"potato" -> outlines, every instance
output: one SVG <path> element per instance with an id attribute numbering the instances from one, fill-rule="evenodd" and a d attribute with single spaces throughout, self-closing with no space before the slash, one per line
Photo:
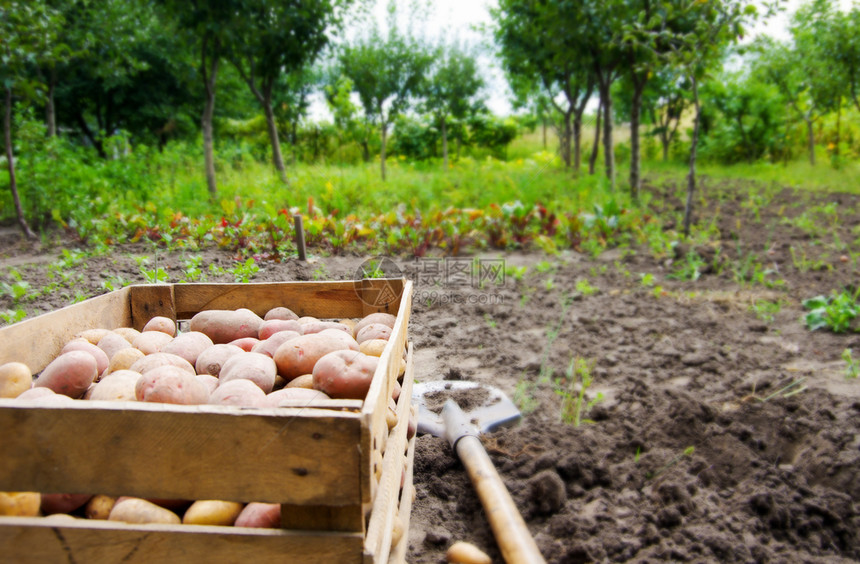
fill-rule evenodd
<path id="1" fill-rule="evenodd" d="M 113 332 L 126 339 L 130 343 L 132 343 L 136 337 L 140 335 L 140 331 L 129 327 L 121 327 L 113 330 Z"/>
<path id="2" fill-rule="evenodd" d="M 388 340 L 391 335 L 392 329 L 386 325 L 378 323 L 374 323 L 365 326 L 356 335 L 355 340 L 360 344 L 365 341 L 379 339 Z"/>
<path id="3" fill-rule="evenodd" d="M 333 329 L 342 331 L 351 336 L 350 328 L 343 324 L 337 322 L 321 321 L 317 321 L 313 322 L 309 322 L 301 325 L 304 334 L 309 334 L 318 333 L 326 329 Z"/>
<path id="4" fill-rule="evenodd" d="M 297 377 L 292 380 L 286 384 L 285 388 L 300 388 L 313 389 L 313 374 L 306 374 Z"/>
<path id="5" fill-rule="evenodd" d="M 26 391 L 32 388 L 33 384 L 32 373 L 27 365 L 19 362 L 11 362 L 0 365 L 0 398 L 14 398 L 19 396 Z"/>
<path id="6" fill-rule="evenodd" d="M 41 494 L 41 510 L 43 514 L 48 515 L 58 513 L 71 513 L 86 504 L 93 496 L 90 494 Z"/>
<path id="7" fill-rule="evenodd" d="M 359 344 L 359 350 L 363 353 L 372 356 L 381 357 L 383 351 L 388 342 L 386 339 L 370 339 L 364 341 Z"/>
<path id="8" fill-rule="evenodd" d="M 248 352 L 238 355 L 232 356 L 223 364 L 219 377 L 222 386 L 227 381 L 238 379 L 248 379 L 257 385 L 265 393 L 272 392 L 277 371 L 277 367 L 274 360 L 265 354 L 252 352 Z"/>
<path id="9" fill-rule="evenodd" d="M 203 332 L 211 338 L 214 343 L 229 343 L 239 338 L 252 337 L 257 337 L 259 328 L 263 321 L 260 317 L 250 310 L 246 309 L 238 309 L 234 311 L 228 310 L 209 310 L 200 312 L 193 316 L 190 322 L 190 330 Z"/>
<path id="10" fill-rule="evenodd" d="M 115 354 L 120 350 L 132 348 L 131 342 L 122 337 L 118 333 L 110 332 L 100 339 L 97 346 L 105 353 L 108 359 L 112 359 Z"/>
<path id="11" fill-rule="evenodd" d="M 266 528 L 280 528 L 281 516 L 281 504 L 253 502 L 245 506 L 235 521 L 234 526 L 241 527 Z"/>
<path id="12" fill-rule="evenodd" d="M 207 374 L 198 374 L 195 378 L 205 386 L 209 393 L 211 399 L 211 394 L 217 389 L 219 382 L 217 377 Z"/>
<path id="13" fill-rule="evenodd" d="M 142 332 L 157 331 L 164 333 L 172 337 L 176 335 L 176 325 L 175 321 L 167 317 L 161 316 L 155 316 L 148 321 L 144 326 Z"/>
<path id="14" fill-rule="evenodd" d="M 209 500 L 200 500 L 194 502 L 187 510 L 182 519 L 183 524 L 209 525 L 220 526 L 232 526 L 244 507 L 242 503 L 229 501 Z"/>
<path id="15" fill-rule="evenodd" d="M 74 336 L 77 338 L 82 338 L 94 345 L 97 345 L 99 341 L 108 333 L 111 331 L 101 328 L 85 330 Z"/>
<path id="16" fill-rule="evenodd" d="M 107 372 L 108 374 L 123 370 L 128 370 L 139 360 L 146 355 L 140 350 L 131 346 L 128 348 L 122 349 L 118 351 L 111 357 Z"/>
<path id="17" fill-rule="evenodd" d="M 305 388 L 286 388 L 273 392 L 267 395 L 264 405 L 270 407 L 279 407 L 282 401 L 298 401 L 325 400 L 330 399 L 329 396 L 319 391 Z"/>
<path id="18" fill-rule="evenodd" d="M 394 548 L 400 541 L 404 533 L 404 529 L 403 522 L 399 515 L 395 515 L 393 521 L 392 528 L 391 547 Z"/>
<path id="19" fill-rule="evenodd" d="M 159 352 L 161 348 L 174 339 L 172 336 L 160 331 L 145 331 L 135 338 L 131 345 L 148 355 Z"/>
<path id="20" fill-rule="evenodd" d="M 386 325 L 393 329 L 396 319 L 394 315 L 386 313 L 374 313 L 366 316 L 353 326 L 353 336 L 357 336 L 358 334 L 365 326 L 376 323 Z"/>
<path id="21" fill-rule="evenodd" d="M 320 335 L 324 335 L 337 340 L 347 348 L 357 351 L 359 350 L 359 344 L 347 332 L 335 329 L 328 328 L 316 334 Z"/>
<path id="22" fill-rule="evenodd" d="M 349 329 L 350 334 L 353 335 L 353 330 L 356 324 L 357 324 L 357 320 L 353 319 L 345 318 L 344 319 L 340 319 L 338 322 L 348 327 Z"/>
<path id="23" fill-rule="evenodd" d="M 61 354 L 73 351 L 83 351 L 91 354 L 97 363 L 97 371 L 99 375 L 109 367 L 109 359 L 106 353 L 98 347 L 86 341 L 80 340 L 73 340 L 66 344 L 61 351 Z"/>
<path id="24" fill-rule="evenodd" d="M 232 345 L 237 346 L 246 352 L 251 352 L 254 346 L 260 342 L 258 338 L 252 337 L 246 337 L 244 338 L 237 339 L 228 343 Z"/>
<path id="25" fill-rule="evenodd" d="M 174 366 L 183 370 L 192 375 L 197 375 L 194 367 L 186 360 L 176 355 L 169 353 L 153 353 L 146 356 L 135 362 L 130 368 L 130 370 L 144 374 L 150 370 L 162 366 Z"/>
<path id="26" fill-rule="evenodd" d="M 302 333 L 302 325 L 295 320 L 272 319 L 272 320 L 263 321 L 259 328 L 257 337 L 261 340 L 266 340 L 274 334 L 281 331 L 293 331 L 300 334 Z"/>
<path id="27" fill-rule="evenodd" d="M 299 332 L 288 330 L 284 330 L 273 334 L 265 340 L 259 342 L 252 347 L 251 352 L 256 352 L 264 354 L 270 357 L 274 357 L 275 352 L 279 346 L 288 340 L 301 336 Z"/>
<path id="28" fill-rule="evenodd" d="M 304 316 L 297 319 L 298 322 L 303 325 L 309 323 L 321 321 L 317 318 L 312 316 Z"/>
<path id="29" fill-rule="evenodd" d="M 299 316 L 294 313 L 293 311 L 288 308 L 284 307 L 275 307 L 268 311 L 264 316 L 264 320 L 273 320 L 277 319 L 284 320 L 297 320 Z"/>
<path id="30" fill-rule="evenodd" d="M 91 519 L 106 520 L 108 519 L 111 511 L 117 499 L 116 497 L 100 494 L 92 497 L 87 503 L 84 512 L 87 518 Z"/>
<path id="31" fill-rule="evenodd" d="M 210 396 L 209 403 L 213 405 L 229 405 L 243 407 L 259 407 L 267 405 L 267 396 L 255 383 L 247 379 L 237 379 L 221 383 Z"/>
<path id="32" fill-rule="evenodd" d="M 103 401 L 136 401 L 136 382 L 142 377 L 140 373 L 129 370 L 121 370 L 109 374 L 96 383 L 87 399 Z"/>
<path id="33" fill-rule="evenodd" d="M 63 394 L 72 398 L 77 398 L 81 396 L 95 379 L 98 374 L 97 363 L 93 355 L 85 351 L 75 350 L 60 355 L 45 368 L 34 383 L 34 387 L 46 387 L 59 394 Z"/>
<path id="34" fill-rule="evenodd" d="M 375 371 L 380 359 L 359 352 L 339 350 L 325 355 L 317 363 L 313 370 L 314 389 L 321 391 L 336 399 L 364 399 L 367 394 Z"/>
<path id="35" fill-rule="evenodd" d="M 39 515 L 41 500 L 41 495 L 37 492 L 0 492 L 0 515 L 5 516 L 30 517 L 35 517 Z"/>
<path id="36" fill-rule="evenodd" d="M 217 344 L 211 346 L 200 353 L 195 364 L 197 374 L 206 374 L 218 377 L 224 362 L 232 356 L 244 353 L 243 349 L 235 345 L 227 344 Z"/>
<path id="37" fill-rule="evenodd" d="M 136 383 L 135 394 L 138 401 L 167 403 L 189 405 L 204 404 L 208 402 L 209 394 L 205 385 L 196 379 L 196 375 L 175 366 L 161 366 L 143 373 Z"/>
<path id="38" fill-rule="evenodd" d="M 341 338 L 325 332 L 301 336 L 287 341 L 278 347 L 275 353 L 274 359 L 279 374 L 289 381 L 300 375 L 311 373 L 316 362 L 325 355 L 336 350 L 342 350 L 352 348 Z M 334 330 L 346 338 L 350 338 L 342 332 Z"/>
<path id="39" fill-rule="evenodd" d="M 191 365 L 195 365 L 198 358 L 206 349 L 213 346 L 212 340 L 206 335 L 200 332 L 191 331 L 178 336 L 161 348 L 161 352 L 175 354 L 187 360 Z"/>
<path id="40" fill-rule="evenodd" d="M 117 500 L 109 514 L 109 520 L 138 524 L 152 523 L 165 524 L 180 524 L 181 520 L 175 513 L 143 499 L 126 497 L 122 497 Z"/>
<path id="41" fill-rule="evenodd" d="M 492 564 L 492 560 L 489 556 L 474 545 L 463 541 L 457 541 L 449 547 L 446 553 L 446 561 L 453 564 Z"/>
<path id="42" fill-rule="evenodd" d="M 18 400 L 23 401 L 32 401 L 41 398 L 50 396 L 54 396 L 58 395 L 52 390 L 48 388 L 44 387 L 34 387 L 24 392 L 17 397 Z"/>

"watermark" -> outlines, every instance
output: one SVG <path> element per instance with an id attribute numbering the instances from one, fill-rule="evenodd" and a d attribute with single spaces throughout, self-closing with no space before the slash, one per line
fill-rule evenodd
<path id="1" fill-rule="evenodd" d="M 487 290 L 504 285 L 506 273 L 505 259 L 457 257 L 416 257 L 404 270 L 392 258 L 379 256 L 364 261 L 356 271 L 354 277 L 355 291 L 362 301 L 373 307 L 384 307 L 400 299 L 401 288 L 399 283 L 392 280 L 372 281 L 376 279 L 402 279 L 406 270 L 415 287 L 413 298 L 423 303 L 431 304 L 466 304 L 497 305 L 503 302 L 502 296 Z M 477 293 L 462 292 L 469 288 L 481 290 Z"/>

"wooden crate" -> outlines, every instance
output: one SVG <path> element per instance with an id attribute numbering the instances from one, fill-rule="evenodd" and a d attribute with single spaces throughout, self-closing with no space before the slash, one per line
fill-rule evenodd
<path id="1" fill-rule="evenodd" d="M 412 350 L 407 338 L 412 286 L 408 280 L 383 280 L 230 284 L 192 284 L 132 286 L 0 329 L 0 363 L 21 360 L 37 372 L 43 369 L 73 335 L 88 328 L 140 327 L 155 314 L 183 320 L 202 310 L 248 308 L 261 315 L 275 306 L 287 306 L 298 314 L 327 318 L 360 317 L 378 311 L 393 313 L 398 318 L 365 400 L 325 400 L 274 409 L 83 401 L 66 406 L 23 407 L 14 400 L 0 400 L 0 491 L 37 491 L 45 493 L 86 493 L 172 499 L 212 499 L 282 503 L 282 528 L 273 530 L 183 525 L 134 525 L 103 521 L 0 517 L 0 554 L 9 562 L 271 562 L 402 562 L 407 537 L 391 550 L 391 528 L 398 511 L 407 528 L 412 493 L 411 468 L 415 440 L 406 441 L 413 375 Z M 398 356 L 408 343 L 407 368 L 397 409 L 398 425 L 390 432 L 386 422 L 387 404 L 399 372 Z M 399 493 L 403 466 L 408 468 L 402 501 Z"/>

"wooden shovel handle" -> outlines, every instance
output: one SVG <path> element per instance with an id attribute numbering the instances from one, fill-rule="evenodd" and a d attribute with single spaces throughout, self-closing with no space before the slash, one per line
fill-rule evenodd
<path id="1" fill-rule="evenodd" d="M 480 499 L 504 559 L 509 564 L 532 564 L 545 562 L 521 515 L 479 439 L 474 436 L 464 436 L 456 442 L 456 452 L 466 468 L 471 481 Z"/>

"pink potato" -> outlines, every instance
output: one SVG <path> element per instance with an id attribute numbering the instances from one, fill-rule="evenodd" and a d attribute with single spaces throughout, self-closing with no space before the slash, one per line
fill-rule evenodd
<path id="1" fill-rule="evenodd" d="M 333 351 L 353 348 L 344 339 L 352 339 L 341 331 L 333 330 L 327 330 L 320 333 L 305 335 L 289 340 L 279 346 L 275 353 L 274 360 L 277 366 L 278 373 L 288 381 L 300 375 L 311 373 L 316 362 L 325 355 Z M 333 335 L 327 331 L 339 334 L 343 336 Z M 355 345 L 356 352 L 358 347 Z"/>
<path id="2" fill-rule="evenodd" d="M 219 378 L 221 385 L 226 382 L 237 379 L 246 379 L 251 381 L 259 387 L 265 394 L 272 391 L 277 373 L 277 367 L 274 360 L 265 354 L 252 352 L 248 352 L 230 357 L 224 364 L 221 370 Z"/>
<path id="3" fill-rule="evenodd" d="M 201 331 L 210 337 L 215 344 L 229 343 L 237 339 L 248 337 L 257 337 L 259 328 L 263 321 L 259 316 L 250 310 L 242 308 L 235 310 L 208 310 L 200 312 L 193 316 L 190 322 L 190 331 Z"/>
<path id="4" fill-rule="evenodd" d="M 237 346 L 246 352 L 251 352 L 254 346 L 260 342 L 258 338 L 252 337 L 244 337 L 227 343 L 232 345 Z"/>
<path id="5" fill-rule="evenodd" d="M 229 405 L 243 407 L 258 407 L 267 406 L 267 396 L 255 383 L 250 380 L 244 379 L 237 379 L 221 383 L 215 391 L 210 396 L 209 403 L 213 405 Z"/>
<path id="6" fill-rule="evenodd" d="M 204 404 L 208 402 L 209 394 L 205 385 L 196 379 L 196 375 L 175 366 L 161 366 L 145 372 L 138 380 L 135 389 L 135 395 L 138 401 L 189 405 Z"/>
<path id="7" fill-rule="evenodd" d="M 140 373 L 129 370 L 119 370 L 106 376 L 96 383 L 89 396 L 88 400 L 111 401 L 136 401 L 136 384 L 141 376 Z"/>
<path id="8" fill-rule="evenodd" d="M 206 349 L 213 346 L 213 341 L 206 335 L 200 332 L 191 331 L 179 335 L 161 348 L 161 352 L 175 354 L 187 360 L 191 365 L 195 365 L 198 358 Z"/>
<path id="9" fill-rule="evenodd" d="M 292 311 L 288 308 L 284 307 L 275 307 L 268 311 L 264 316 L 264 320 L 273 320 L 277 319 L 282 320 L 297 320 L 299 316 Z"/>
<path id="10" fill-rule="evenodd" d="M 133 347 L 130 342 L 115 332 L 109 332 L 99 340 L 97 347 L 103 351 L 110 360 L 119 350 Z"/>
<path id="11" fill-rule="evenodd" d="M 259 352 L 273 358 L 275 352 L 279 346 L 288 340 L 301 336 L 301 333 L 289 330 L 284 330 L 273 334 L 269 337 L 262 341 L 260 341 L 252 347 L 251 352 Z"/>
<path id="12" fill-rule="evenodd" d="M 109 362 L 109 357 L 104 351 L 97 346 L 90 343 L 82 339 L 76 339 L 66 344 L 61 351 L 61 354 L 72 351 L 83 351 L 92 355 L 96 361 L 98 373 L 101 374 L 104 370 L 108 368 Z"/>
<path id="13" fill-rule="evenodd" d="M 377 323 L 367 325 L 360 330 L 355 337 L 356 341 L 360 344 L 366 341 L 382 339 L 380 340 L 387 340 L 390 338 L 392 330 L 388 325 Z"/>
<path id="14" fill-rule="evenodd" d="M 176 335 L 176 325 L 175 321 L 167 317 L 161 316 L 155 316 L 148 321 L 144 326 L 142 332 L 157 331 L 165 333 L 172 337 Z"/>
<path id="15" fill-rule="evenodd" d="M 93 496 L 90 494 L 41 494 L 41 509 L 44 515 L 71 513 L 86 504 Z"/>
<path id="16" fill-rule="evenodd" d="M 49 388 L 43 387 L 34 387 L 24 392 L 17 397 L 18 400 L 25 401 L 32 401 L 41 398 L 50 396 L 54 396 L 59 395 Z"/>
<path id="17" fill-rule="evenodd" d="M 208 374 L 216 377 L 220 374 L 223 364 L 231 357 L 245 352 L 242 348 L 231 344 L 217 344 L 206 349 L 199 355 L 195 364 L 197 374 Z"/>
<path id="18" fill-rule="evenodd" d="M 304 316 L 297 319 L 298 322 L 303 325 L 309 323 L 313 322 L 317 322 L 321 321 L 317 318 L 312 316 Z"/>
<path id="19" fill-rule="evenodd" d="M 197 374 L 194 368 L 188 361 L 177 355 L 169 353 L 162 353 L 160 352 L 147 355 L 133 363 L 129 369 L 136 372 L 143 374 L 155 368 L 163 366 L 173 366 L 181 369 L 192 375 Z"/>
<path id="20" fill-rule="evenodd" d="M 219 384 L 218 378 L 212 375 L 206 374 L 197 374 L 196 379 L 204 385 L 208 391 L 210 395 L 216 390 Z"/>
<path id="21" fill-rule="evenodd" d="M 397 318 L 394 315 L 386 313 L 374 313 L 366 316 L 359 321 L 353 328 L 353 335 L 357 337 L 358 333 L 366 326 L 371 324 L 378 323 L 388 326 L 393 329 Z"/>
<path id="22" fill-rule="evenodd" d="M 262 323 L 258 331 L 258 338 L 261 340 L 266 340 L 272 335 L 278 332 L 287 330 L 296 332 L 300 334 L 302 333 L 302 325 L 295 320 L 271 319 L 273 320 L 267 320 Z"/>
<path id="23" fill-rule="evenodd" d="M 311 334 L 320 332 L 327 329 L 333 329 L 342 331 L 351 336 L 351 329 L 342 323 L 327 321 L 312 321 L 302 325 L 303 334 Z"/>
<path id="24" fill-rule="evenodd" d="M 264 528 L 279 528 L 281 520 L 281 504 L 253 502 L 246 505 L 236 520 L 234 526 L 241 527 Z"/>
<path id="25" fill-rule="evenodd" d="M 297 388 L 285 388 L 271 393 L 266 396 L 266 401 L 265 405 L 269 407 L 277 407 L 281 406 L 281 402 L 308 402 L 312 400 L 323 400 L 330 399 L 328 395 L 317 390 L 295 387 Z"/>
<path id="26" fill-rule="evenodd" d="M 149 355 L 160 351 L 160 349 L 168 343 L 173 340 L 172 336 L 160 331 L 144 331 L 132 341 L 132 345 L 136 348 L 140 350 L 145 354 Z"/>
<path id="27" fill-rule="evenodd" d="M 72 398 L 78 398 L 83 394 L 98 376 L 98 365 L 92 354 L 77 349 L 60 355 L 45 368 L 34 383 L 34 387 L 46 387 L 59 394 L 63 394 Z"/>
<path id="28" fill-rule="evenodd" d="M 322 357 L 316 364 L 313 370 L 314 389 L 321 391 L 333 398 L 340 399 L 364 399 L 368 392 L 375 371 L 380 359 L 359 352 L 342 350 L 332 352 Z"/>

